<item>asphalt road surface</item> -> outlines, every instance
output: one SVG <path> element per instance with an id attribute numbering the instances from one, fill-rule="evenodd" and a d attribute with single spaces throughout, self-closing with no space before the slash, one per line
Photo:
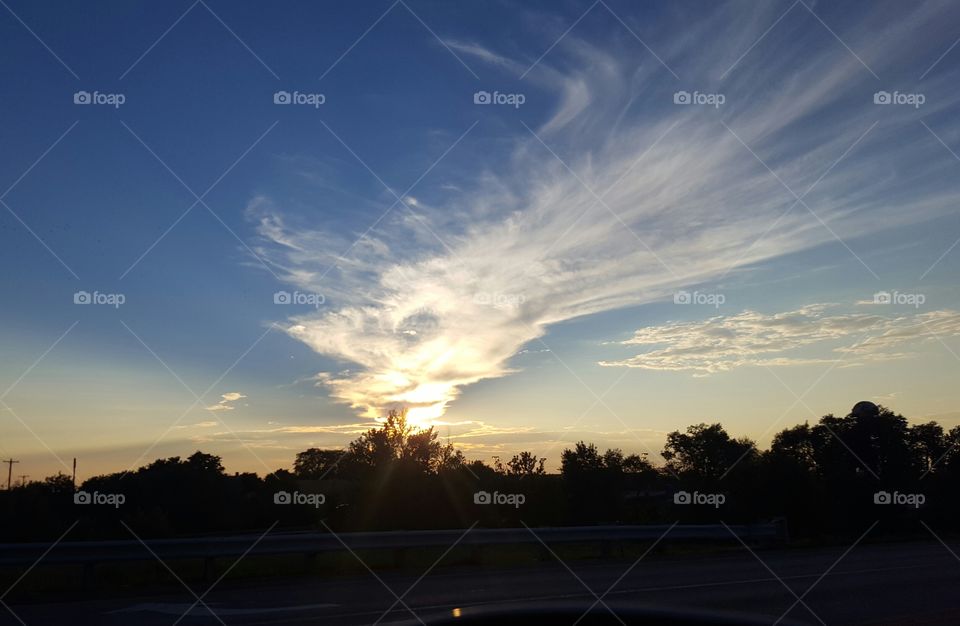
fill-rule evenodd
<path id="1" fill-rule="evenodd" d="M 0 604 L 0 624 L 138 624 L 146 626 L 157 624 L 255 624 L 394 624 L 454 608 L 503 604 L 520 607 L 524 602 L 594 601 L 598 595 L 612 606 L 625 602 L 657 606 L 732 611 L 759 616 L 772 624 L 782 616 L 791 623 L 830 624 L 960 624 L 960 558 L 960 548 L 933 543 L 857 546 L 845 554 L 846 547 L 751 552 L 746 549 L 721 555 L 672 557 L 650 556 L 634 565 L 631 560 L 549 562 L 508 568 L 437 567 L 421 579 L 420 573 L 374 572 L 342 579 L 307 578 L 257 583 L 222 583 L 203 596 L 204 608 L 186 588 L 161 595 L 60 603 L 10 604 L 15 616 Z M 202 595 L 207 587 L 194 583 L 193 594 Z"/>

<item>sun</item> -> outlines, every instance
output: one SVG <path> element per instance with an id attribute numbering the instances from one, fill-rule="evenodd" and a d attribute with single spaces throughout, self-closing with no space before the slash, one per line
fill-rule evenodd
<path id="1" fill-rule="evenodd" d="M 407 416 L 407 420 L 410 425 L 420 429 L 428 428 L 432 425 L 434 421 L 443 415 L 444 409 L 443 403 L 439 403 L 435 405 L 412 407 L 408 409 Z"/>

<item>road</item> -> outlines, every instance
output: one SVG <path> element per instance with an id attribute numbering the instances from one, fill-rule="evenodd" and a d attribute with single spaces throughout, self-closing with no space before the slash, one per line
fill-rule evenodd
<path id="1" fill-rule="evenodd" d="M 309 578 L 253 583 L 220 583 L 203 598 L 219 620 L 201 606 L 190 607 L 196 598 L 186 589 L 157 596 L 42 604 L 14 604 L 10 606 L 24 624 L 172 624 L 188 611 L 181 624 L 280 624 L 299 625 L 396 623 L 452 608 L 530 601 L 595 600 L 595 593 L 613 606 L 626 601 L 659 606 L 745 612 L 773 621 L 786 614 L 789 621 L 814 624 L 960 624 L 960 561 L 950 550 L 960 555 L 960 546 L 946 547 L 938 543 L 905 544 L 857 546 L 845 555 L 845 547 L 808 549 L 742 550 L 719 555 L 671 557 L 652 555 L 634 565 L 630 560 L 547 561 L 534 565 L 505 568 L 438 567 L 419 580 L 421 573 L 375 572 L 343 579 Z M 0 624 L 21 624 L 0 605 Z M 194 592 L 202 595 L 206 587 L 195 583 Z M 399 595 L 409 610 L 396 602 Z"/>

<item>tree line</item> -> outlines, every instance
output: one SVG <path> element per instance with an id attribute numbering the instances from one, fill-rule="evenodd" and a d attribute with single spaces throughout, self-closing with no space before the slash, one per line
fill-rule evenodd
<path id="1" fill-rule="evenodd" d="M 960 506 L 954 494 L 960 486 L 960 426 L 946 431 L 936 421 L 911 425 L 902 415 L 869 403 L 859 403 L 847 416 L 824 415 L 816 424 L 798 424 L 776 433 L 768 450 L 760 450 L 750 438 L 734 438 L 719 424 L 697 424 L 668 434 L 661 455 L 665 462 L 654 465 L 645 454 L 628 454 L 581 441 L 561 452 L 559 473 L 546 473 L 546 460 L 528 451 L 486 462 L 468 459 L 453 444 L 441 442 L 435 429 L 411 427 L 404 411 L 391 411 L 381 424 L 365 432 L 342 450 L 313 448 L 297 453 L 292 470 L 281 469 L 262 477 L 252 473 L 227 474 L 219 457 L 198 451 L 186 458 L 174 457 L 157 460 L 134 471 L 96 476 L 77 486 L 63 473 L 0 493 L 0 530 L 6 541 L 45 540 L 59 536 L 73 520 L 79 520 L 71 538 L 130 538 L 121 521 L 145 538 L 255 531 L 280 520 L 279 529 L 323 529 L 323 523 L 338 531 L 420 529 L 466 527 L 479 520 L 481 526 L 613 524 L 751 522 L 785 518 L 793 536 L 838 537 L 861 532 L 877 519 L 886 533 L 910 533 L 921 521 L 945 530 L 958 530 Z"/>

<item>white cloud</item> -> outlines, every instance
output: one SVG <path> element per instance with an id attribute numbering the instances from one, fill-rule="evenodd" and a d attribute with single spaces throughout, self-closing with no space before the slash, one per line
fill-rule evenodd
<path id="1" fill-rule="evenodd" d="M 218 426 L 219 422 L 211 420 L 207 421 L 198 422 L 193 424 L 185 425 L 180 425 L 176 428 L 210 428 Z"/>
<path id="2" fill-rule="evenodd" d="M 221 395 L 221 400 L 216 404 L 205 407 L 209 411 L 228 411 L 234 409 L 233 403 L 239 400 L 248 397 L 238 392 L 229 392 Z"/>
<path id="3" fill-rule="evenodd" d="M 906 357 L 919 342 L 960 335 L 960 312 L 948 310 L 935 311 L 902 316 L 886 316 L 859 313 L 829 314 L 832 305 L 816 304 L 793 311 L 769 315 L 748 311 L 730 316 L 718 316 L 702 321 L 669 323 L 637 330 L 623 345 L 662 346 L 625 359 L 600 362 L 603 366 L 641 368 L 655 370 L 690 371 L 704 375 L 746 366 L 780 366 L 828 363 L 839 360 L 846 366 Z M 826 347 L 827 357 L 797 356 L 795 352 L 811 346 Z"/>
<path id="4" fill-rule="evenodd" d="M 944 188 L 942 181 L 955 180 L 956 162 L 921 128 L 902 133 L 909 111 L 885 111 L 885 122 L 851 150 L 879 113 L 871 98 L 877 81 L 841 46 L 810 48 L 800 39 L 769 38 L 720 83 L 717 78 L 773 22 L 726 7 L 698 22 L 674 24 L 680 34 L 660 52 L 669 64 L 684 62 L 682 85 L 645 50 L 602 50 L 570 35 L 529 76 L 532 85 L 556 94 L 557 110 L 535 130 L 576 174 L 519 125 L 513 152 L 476 175 L 472 185 L 456 180 L 463 192 L 454 205 L 436 207 L 424 183 L 418 190 L 418 207 L 398 207 L 355 243 L 361 232 L 339 233 L 279 207 L 266 195 L 250 202 L 262 239 L 257 249 L 291 285 L 327 296 L 325 309 L 291 319 L 287 333 L 349 369 L 317 376 L 334 397 L 372 418 L 391 406 L 406 405 L 417 419 L 438 418 L 466 385 L 509 374 L 508 360 L 560 321 L 667 298 L 675 289 L 716 279 L 731 270 L 836 240 L 831 230 L 856 249 L 858 237 L 955 210 L 956 187 Z M 932 22 L 929 3 L 885 27 L 883 42 L 861 29 L 840 34 L 877 71 L 925 55 L 905 45 L 892 55 L 893 42 L 913 41 L 918 25 Z M 679 88 L 724 92 L 728 101 L 722 109 L 673 105 L 672 93 Z M 688 361 L 673 347 L 658 365 L 708 370 L 724 367 L 722 361 L 697 355 L 694 345 Z M 821 320 L 820 332 L 850 334 L 845 325 L 870 330 L 876 316 L 839 316 Z M 528 66 L 470 42 L 457 48 L 500 69 Z M 791 319 L 770 320 L 751 313 L 741 323 L 780 323 L 782 336 L 767 336 L 770 344 L 805 341 L 788 330 Z M 780 180 L 799 194 L 816 184 L 816 190 L 804 199 L 818 217 L 797 204 Z M 928 76 L 930 90 L 953 77 Z M 439 189 L 447 184 L 437 169 L 431 175 Z M 812 19 L 802 22 L 822 36 L 822 27 Z M 793 313 L 807 318 L 818 314 L 808 309 Z M 760 338 L 756 354 L 769 354 Z M 775 365 L 780 357 L 764 356 L 765 362 Z M 741 140 L 767 164 L 758 162 Z M 722 328 L 711 322 L 704 333 Z M 823 175 L 849 149 L 843 161 Z"/>

